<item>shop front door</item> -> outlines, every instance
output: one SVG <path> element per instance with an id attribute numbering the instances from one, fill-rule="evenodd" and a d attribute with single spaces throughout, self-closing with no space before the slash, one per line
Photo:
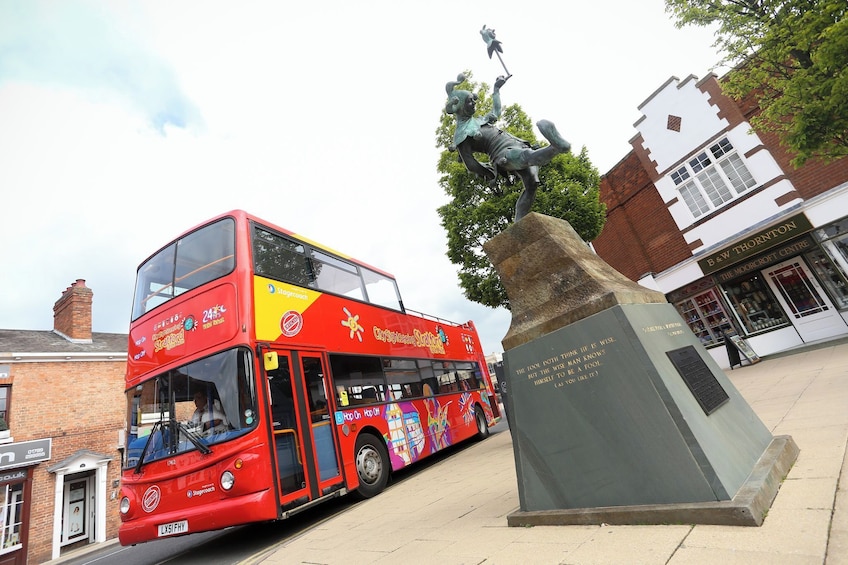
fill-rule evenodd
<path id="1" fill-rule="evenodd" d="M 801 257 L 797 257 L 770 267 L 764 271 L 765 278 L 775 295 L 804 342 L 819 340 L 848 333 L 848 327 L 823 290 Z"/>

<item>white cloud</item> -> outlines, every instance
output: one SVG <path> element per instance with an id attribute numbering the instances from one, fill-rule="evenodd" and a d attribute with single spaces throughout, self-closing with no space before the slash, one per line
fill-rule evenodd
<path id="1" fill-rule="evenodd" d="M 0 183 L 4 215 L 0 228 L 0 328 L 51 329 L 52 305 L 71 282 L 82 277 L 94 291 L 94 330 L 125 333 L 136 265 L 174 236 L 211 216 L 238 207 L 397 275 L 407 307 L 456 321 L 475 320 L 486 352 L 500 351 L 510 314 L 476 305 L 463 298 L 435 209 L 446 200 L 437 183 L 435 134 L 445 97 L 444 84 L 466 68 L 490 84 L 503 70 L 497 59 L 489 59 L 478 31 L 485 24 L 495 30 L 504 47 L 503 60 L 514 76 L 503 90 L 504 104 L 518 103 L 535 119 L 550 118 L 577 149 L 585 144 L 595 165 L 604 173 L 628 152 L 638 105 L 671 75 L 705 74 L 716 59 L 710 33 L 703 30 L 676 31 L 663 11 L 663 0 L 592 3 L 506 2 L 469 3 L 438 0 L 426 3 L 324 1 L 314 3 L 193 1 L 175 2 L 85 1 L 58 2 L 0 2 Z"/>

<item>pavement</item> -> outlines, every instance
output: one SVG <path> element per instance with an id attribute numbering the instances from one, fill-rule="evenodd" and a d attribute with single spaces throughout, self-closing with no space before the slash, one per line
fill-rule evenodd
<path id="1" fill-rule="evenodd" d="M 670 564 L 735 564 L 848 565 L 848 357 L 848 338 L 806 346 L 762 359 L 759 363 L 726 370 L 728 377 L 774 435 L 791 435 L 801 452 L 781 486 L 761 527 L 694 525 L 618 526 L 613 525 L 508 527 L 507 516 L 520 509 L 511 435 L 507 429 L 412 474 L 376 497 L 357 504 L 299 536 L 272 547 L 244 563 L 267 565 L 314 564 L 424 564 L 428 565 L 493 564 Z"/>

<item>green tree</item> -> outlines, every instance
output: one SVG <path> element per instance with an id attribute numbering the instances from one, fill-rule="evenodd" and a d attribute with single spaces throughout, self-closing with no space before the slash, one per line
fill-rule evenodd
<path id="1" fill-rule="evenodd" d="M 440 185 L 451 200 L 437 209 L 448 237 L 448 258 L 459 267 L 459 284 L 468 299 L 493 308 L 503 306 L 509 309 L 509 300 L 496 272 L 482 249 L 484 243 L 508 227 L 513 220 L 516 202 L 523 189 L 520 179 L 499 177 L 491 183 L 468 171 L 460 161 L 456 152 L 449 150 L 455 128 L 454 117 L 442 111 L 441 123 L 436 132 L 437 146 L 443 149 L 437 168 L 440 174 Z M 599 235 L 606 219 L 606 207 L 599 199 L 600 175 L 590 161 L 584 146 L 579 155 L 561 154 L 540 169 L 540 184 L 533 206 L 534 211 L 566 220 L 585 241 L 591 241 Z M 519 105 L 504 106 L 498 127 L 535 145 L 539 144 L 530 119 Z M 485 115 L 493 107 L 488 84 L 472 82 L 470 73 L 466 73 L 467 80 L 456 87 L 478 93 L 477 115 Z M 475 155 L 480 162 L 488 161 L 487 155 Z"/>
<path id="2" fill-rule="evenodd" d="M 726 78 L 723 89 L 736 100 L 755 92 L 761 112 L 750 120 L 754 128 L 779 134 L 783 144 L 795 154 L 792 163 L 798 167 L 811 158 L 819 158 L 826 162 L 848 155 L 848 21 L 843 19 L 848 6 L 844 0 L 666 0 L 666 11 L 672 14 L 678 28 L 688 25 L 717 26 L 715 46 L 723 57 L 721 63 L 735 65 Z"/>

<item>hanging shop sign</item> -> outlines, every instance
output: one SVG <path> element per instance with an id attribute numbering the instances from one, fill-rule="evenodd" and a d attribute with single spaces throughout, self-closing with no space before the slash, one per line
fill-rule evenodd
<path id="1" fill-rule="evenodd" d="M 698 263 L 705 275 L 725 268 L 765 251 L 812 230 L 813 226 L 803 213 L 784 219 L 781 223 L 751 234 L 744 239 L 730 246 L 726 247 L 699 260 Z"/>

